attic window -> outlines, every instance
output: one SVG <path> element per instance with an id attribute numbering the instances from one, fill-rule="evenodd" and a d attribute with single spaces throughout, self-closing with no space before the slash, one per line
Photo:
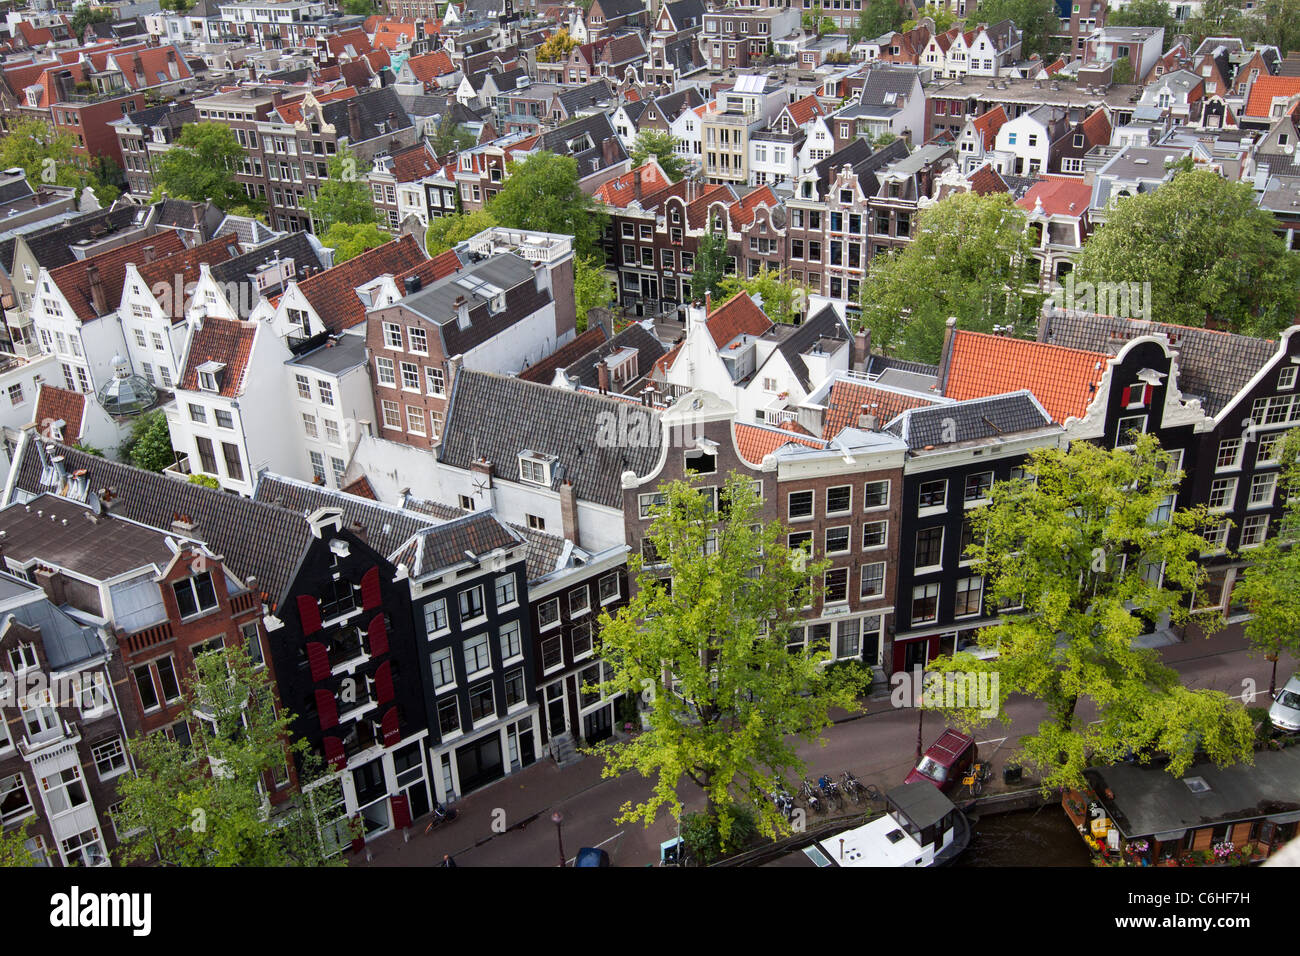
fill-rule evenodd
<path id="1" fill-rule="evenodd" d="M 197 369 L 200 388 L 205 391 L 216 392 L 220 391 L 220 375 L 226 366 L 222 363 L 210 361 L 202 364 Z"/>
<path id="2" fill-rule="evenodd" d="M 716 454 L 703 450 L 690 450 L 685 452 L 684 457 L 685 470 L 693 471 L 699 474 L 716 474 Z"/>
<path id="3" fill-rule="evenodd" d="M 554 456 L 549 456 L 530 450 L 524 450 L 519 453 L 520 477 L 521 481 L 548 487 L 552 484 L 552 468 L 557 460 Z"/>

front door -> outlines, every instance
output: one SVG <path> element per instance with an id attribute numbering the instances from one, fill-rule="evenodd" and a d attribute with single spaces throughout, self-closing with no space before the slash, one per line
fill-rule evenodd
<path id="1" fill-rule="evenodd" d="M 546 699 L 547 725 L 549 738 L 552 739 L 565 733 L 567 729 L 564 687 L 563 680 L 546 687 Z"/>
<path id="2" fill-rule="evenodd" d="M 904 642 L 904 663 L 903 670 L 911 672 L 914 667 L 919 666 L 924 667 L 928 659 L 929 639 Z"/>
<path id="3" fill-rule="evenodd" d="M 594 743 L 606 739 L 612 735 L 612 718 L 613 706 L 610 704 L 584 717 L 584 736 L 588 743 Z"/>

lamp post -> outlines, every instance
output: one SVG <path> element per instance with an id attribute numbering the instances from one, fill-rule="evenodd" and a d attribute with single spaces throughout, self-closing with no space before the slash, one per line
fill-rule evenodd
<path id="1" fill-rule="evenodd" d="M 559 867 L 566 867 L 566 857 L 563 846 L 562 835 L 562 830 L 563 814 L 557 809 L 552 815 L 551 820 L 556 825 L 557 835 L 557 841 L 559 852 Z"/>

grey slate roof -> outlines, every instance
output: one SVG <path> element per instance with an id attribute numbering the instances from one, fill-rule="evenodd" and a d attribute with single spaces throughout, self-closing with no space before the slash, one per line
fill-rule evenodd
<path id="1" fill-rule="evenodd" d="M 75 257 L 70 247 L 83 239 L 102 237 L 133 224 L 140 208 L 123 202 L 109 209 L 93 212 L 67 223 L 61 223 L 23 235 L 25 241 L 38 263 L 51 270 L 73 261 Z M 16 238 L 0 241 L 0 266 L 8 270 L 12 268 Z"/>
<path id="2" fill-rule="evenodd" d="M 1185 396 L 1200 398 L 1207 415 L 1217 415 L 1276 353 L 1276 342 L 1230 333 L 1072 311 L 1052 310 L 1040 322 L 1040 340 L 1061 346 L 1114 355 L 1128 342 L 1140 336 L 1154 334 L 1168 336 L 1171 350 L 1178 354 L 1178 386 Z"/>
<path id="3" fill-rule="evenodd" d="M 573 483 L 578 498 L 612 508 L 622 508 L 621 472 L 627 471 L 647 475 L 658 459 L 662 438 L 659 413 L 640 405 L 587 392 L 571 391 L 488 373 L 462 370 L 455 378 L 437 460 L 466 471 L 476 459 L 485 458 L 493 463 L 496 479 L 519 484 L 518 455 L 525 450 L 556 457 L 552 485 L 555 489 L 565 478 Z"/>
<path id="4" fill-rule="evenodd" d="M 361 91 L 357 96 L 346 99 L 327 102 L 321 106 L 322 121 L 334 126 L 340 136 L 350 137 L 349 109 L 353 104 L 358 111 L 361 131 L 360 142 L 384 135 L 380 130 L 380 124 L 387 124 L 389 113 L 393 114 L 393 130 L 400 130 L 410 127 L 412 123 L 394 90 L 390 87 Z"/>
<path id="5" fill-rule="evenodd" d="M 911 409 L 902 413 L 887 425 L 884 430 L 905 441 L 909 450 L 995 438 L 1005 435 L 1051 427 L 1051 418 L 1027 389 L 1013 393 L 946 404 Z"/>
<path id="6" fill-rule="evenodd" d="M 592 107 L 601 102 L 611 100 L 613 95 L 611 86 L 605 79 L 599 78 L 580 86 L 562 88 L 558 95 L 558 99 L 567 116 L 571 116 L 583 109 Z"/>
<path id="7" fill-rule="evenodd" d="M 61 671 L 71 669 L 83 662 L 105 654 L 107 650 L 93 628 L 82 625 L 47 599 L 22 604 L 5 611 L 1 623 L 11 617 L 25 627 L 39 631 L 46 659 L 52 669 Z"/>
<path id="8" fill-rule="evenodd" d="M 475 559 L 470 556 L 482 556 L 502 548 L 510 548 L 525 543 L 522 535 L 503 522 L 491 511 L 477 512 L 434 526 L 421 529 L 399 549 L 392 554 L 391 561 L 405 564 L 414 579 L 437 573 Z"/>
<path id="9" fill-rule="evenodd" d="M 211 267 L 210 272 L 215 281 L 224 284 L 246 281 L 260 267 L 276 258 L 293 260 L 296 279 L 305 277 L 309 269 L 315 271 L 323 269 L 324 265 L 305 232 L 282 235 L 256 248 Z M 247 295 L 234 296 L 230 303 L 238 312 L 241 318 L 246 318 L 259 301 L 259 295 L 255 289 L 250 289 Z M 266 294 L 274 294 L 275 289 L 267 288 Z"/>
<path id="10" fill-rule="evenodd" d="M 813 386 L 807 366 L 802 357 L 802 353 L 809 352 L 820 339 L 833 339 L 848 340 L 848 335 L 834 308 L 828 304 L 818 313 L 797 327 L 793 333 L 785 337 L 778 348 L 806 391 Z"/>
<path id="11" fill-rule="evenodd" d="M 580 385 L 595 388 L 600 384 L 597 363 L 624 348 L 636 348 L 637 373 L 629 383 L 628 388 L 650 373 L 654 364 L 668 349 L 663 343 L 639 324 L 633 324 L 572 363 L 564 369 L 566 376 Z"/>

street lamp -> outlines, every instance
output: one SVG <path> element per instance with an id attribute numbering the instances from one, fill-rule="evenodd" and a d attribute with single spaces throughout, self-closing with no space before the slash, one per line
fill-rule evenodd
<path id="1" fill-rule="evenodd" d="M 562 868 L 566 866 L 566 857 L 563 846 L 562 835 L 562 830 L 563 814 L 557 809 L 552 815 L 551 820 L 556 825 L 557 835 L 557 841 L 559 852 L 559 866 Z"/>

